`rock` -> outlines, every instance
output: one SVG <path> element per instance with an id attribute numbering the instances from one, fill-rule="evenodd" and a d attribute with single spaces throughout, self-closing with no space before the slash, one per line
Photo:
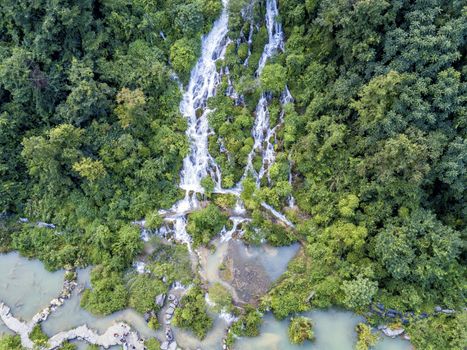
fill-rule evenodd
<path id="1" fill-rule="evenodd" d="M 443 309 L 439 306 L 435 306 L 434 311 L 437 312 L 441 312 L 442 310 Z"/>
<path id="2" fill-rule="evenodd" d="M 175 309 L 173 307 L 169 307 L 166 311 L 166 315 L 167 314 L 172 316 L 174 313 Z"/>
<path id="3" fill-rule="evenodd" d="M 376 307 L 382 311 L 386 310 L 385 309 L 384 305 L 382 303 L 378 303 L 377 302 Z"/>
<path id="4" fill-rule="evenodd" d="M 397 315 L 393 312 L 387 311 L 389 312 L 386 312 L 385 316 L 391 318 L 395 318 L 396 316 Z"/>
<path id="5" fill-rule="evenodd" d="M 408 320 L 404 318 L 402 320 L 402 324 L 407 325 L 409 324 L 409 320 Z"/>
<path id="6" fill-rule="evenodd" d="M 173 343 L 170 343 L 168 350 L 176 350 L 177 348 L 177 343 L 175 342 L 171 342 Z"/>
<path id="7" fill-rule="evenodd" d="M 145 322 L 149 322 L 150 318 L 151 318 L 151 314 L 150 312 L 146 312 L 146 314 L 145 312 L 143 316 L 145 321 Z"/>
<path id="8" fill-rule="evenodd" d="M 171 328 L 166 328 L 165 332 L 166 340 L 170 342 L 174 340 L 174 337 L 173 332 Z"/>
<path id="9" fill-rule="evenodd" d="M 169 342 L 165 341 L 161 344 L 160 349 L 163 350 L 168 350 L 169 348 Z"/>
<path id="10" fill-rule="evenodd" d="M 172 301 L 169 305 L 170 308 L 174 308 L 175 310 L 176 306 Z"/>
<path id="11" fill-rule="evenodd" d="M 166 295 L 164 294 L 160 294 L 156 296 L 155 301 L 156 305 L 160 306 L 158 307 L 163 307 L 164 303 L 165 303 Z"/>
<path id="12" fill-rule="evenodd" d="M 173 302 L 176 298 L 176 296 L 172 294 L 169 294 L 168 299 L 169 301 Z"/>
<path id="13" fill-rule="evenodd" d="M 427 313 L 423 313 L 419 315 L 419 318 L 422 319 L 428 318 L 428 314 Z"/>
<path id="14" fill-rule="evenodd" d="M 451 314 L 455 313 L 455 311 L 451 309 L 443 309 L 441 312 L 445 314 Z"/>
<path id="15" fill-rule="evenodd" d="M 403 328 L 391 329 L 387 327 L 386 327 L 382 329 L 382 331 L 386 336 L 394 338 L 404 333 L 404 329 Z"/>

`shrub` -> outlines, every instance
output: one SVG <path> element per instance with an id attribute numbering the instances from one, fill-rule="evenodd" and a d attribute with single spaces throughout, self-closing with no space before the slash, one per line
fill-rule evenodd
<path id="1" fill-rule="evenodd" d="M 294 344 L 302 344 L 305 340 L 314 340 L 314 333 L 312 327 L 312 321 L 305 317 L 297 317 L 291 319 L 289 326 L 288 331 L 289 340 Z"/>

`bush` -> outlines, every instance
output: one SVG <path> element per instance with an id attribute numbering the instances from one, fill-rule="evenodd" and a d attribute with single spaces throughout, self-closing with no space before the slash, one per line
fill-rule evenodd
<path id="1" fill-rule="evenodd" d="M 363 323 L 359 323 L 356 327 L 356 333 L 357 331 L 358 338 L 356 346 L 356 350 L 368 350 L 368 349 L 376 344 L 378 340 L 378 335 L 371 332 L 371 327 Z"/>
<path id="2" fill-rule="evenodd" d="M 0 337 L 0 350 L 24 350 L 24 349 L 21 344 L 21 339 L 19 335 L 4 335 Z"/>
<path id="3" fill-rule="evenodd" d="M 313 325 L 311 320 L 305 317 L 297 317 L 291 319 L 288 330 L 288 334 L 290 342 L 294 344 L 301 344 L 305 341 L 314 339 Z"/>
<path id="4" fill-rule="evenodd" d="M 262 73 L 260 77 L 260 81 L 262 90 L 265 91 L 271 92 L 275 94 L 280 94 L 284 90 L 286 82 L 286 69 L 279 64 L 267 64 L 264 68 Z"/>
<path id="5" fill-rule="evenodd" d="M 155 338 L 150 338 L 145 341 L 144 344 L 147 350 L 160 350 L 160 345 L 159 341 Z"/>
<path id="6" fill-rule="evenodd" d="M 35 325 L 31 332 L 29 336 L 30 338 L 34 343 L 35 344 L 40 347 L 47 347 L 48 336 L 42 331 L 41 327 L 39 324 Z"/>
<path id="7" fill-rule="evenodd" d="M 193 240 L 193 245 L 195 248 L 199 246 L 208 244 L 212 238 L 218 234 L 227 222 L 228 217 L 216 206 L 214 204 L 210 204 L 205 208 L 189 214 L 187 229 Z"/>
<path id="8" fill-rule="evenodd" d="M 131 278 L 128 284 L 129 288 L 129 306 L 141 313 L 144 313 L 148 311 L 155 310 L 157 311 L 158 308 L 155 303 L 155 297 L 160 294 L 167 293 L 167 286 L 160 280 L 155 278 L 148 274 L 138 274 Z"/>
<path id="9" fill-rule="evenodd" d="M 82 296 L 80 306 L 91 312 L 98 315 L 107 315 L 127 307 L 128 293 L 123 281 L 122 274 L 119 272 L 113 271 L 102 265 L 98 265 L 91 271 L 91 279 L 92 289 L 86 289 Z"/>
<path id="10" fill-rule="evenodd" d="M 467 311 L 456 312 L 456 315 L 446 315 L 444 314 L 414 322 L 408 326 L 407 331 L 411 338 L 411 342 L 416 349 L 436 350 L 439 349 L 464 350 L 467 343 L 467 330 L 466 326 L 467 322 Z"/>
<path id="11" fill-rule="evenodd" d="M 207 313 L 204 294 L 200 287 L 194 286 L 183 296 L 180 302 L 180 306 L 176 310 L 173 317 L 173 324 L 178 327 L 188 329 L 194 332 L 194 333 L 198 338 L 203 339 L 206 335 L 208 331 L 212 326 L 213 321 Z"/>

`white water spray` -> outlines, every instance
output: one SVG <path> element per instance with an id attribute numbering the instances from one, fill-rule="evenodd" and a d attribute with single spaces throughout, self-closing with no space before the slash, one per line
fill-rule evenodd
<path id="1" fill-rule="evenodd" d="M 281 110 L 278 124 L 271 128 L 270 123 L 270 116 L 268 108 L 268 95 L 264 92 L 260 98 L 255 111 L 256 116 L 252 134 L 254 141 L 253 150 L 248 154 L 247 165 L 244 175 L 245 176 L 250 172 L 254 175 L 258 188 L 262 179 L 266 173 L 270 183 L 269 172 L 269 166 L 275 162 L 275 156 L 276 132 L 279 125 L 283 124 L 284 113 L 284 109 Z M 284 50 L 284 36 L 281 24 L 277 21 L 278 11 L 276 0 L 267 0 L 266 5 L 266 23 L 269 41 L 265 46 L 258 65 L 256 76 L 260 76 L 269 58 L 278 52 Z M 287 86 L 281 96 L 281 103 L 282 107 L 286 104 L 294 101 Z M 257 153 L 261 153 L 262 161 L 261 167 L 258 172 L 254 168 L 253 161 Z"/>
<path id="2" fill-rule="evenodd" d="M 186 214 L 200 207 L 197 197 L 197 193 L 205 193 L 200 181 L 207 176 L 211 176 L 216 183 L 216 187 L 220 187 L 221 177 L 220 169 L 215 163 L 208 150 L 208 140 L 209 128 L 207 115 L 212 111 L 207 107 L 207 100 L 216 94 L 216 90 L 221 78 L 216 66 L 216 61 L 223 59 L 228 42 L 227 36 L 228 26 L 227 0 L 223 0 L 224 7 L 220 17 L 214 24 L 210 33 L 202 39 L 201 56 L 191 73 L 190 80 L 180 105 L 180 111 L 187 120 L 188 126 L 186 134 L 190 142 L 190 153 L 183 161 L 183 167 L 181 173 L 180 187 L 185 191 L 185 197 L 174 205 L 169 211 L 161 211 L 168 221 L 173 222 L 174 238 L 180 242 L 190 243 L 191 239 L 186 230 Z"/>

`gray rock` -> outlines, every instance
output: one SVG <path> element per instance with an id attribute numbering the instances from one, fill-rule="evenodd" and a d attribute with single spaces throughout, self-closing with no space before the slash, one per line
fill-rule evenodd
<path id="1" fill-rule="evenodd" d="M 173 315 L 175 310 L 173 307 L 169 307 L 166 311 L 166 314 L 171 315 Z"/>
<path id="2" fill-rule="evenodd" d="M 177 343 L 175 342 L 171 342 L 173 343 L 170 343 L 168 350 L 176 350 L 177 348 Z"/>
<path id="3" fill-rule="evenodd" d="M 176 299 L 176 296 L 172 294 L 169 294 L 168 296 L 168 300 L 172 302 Z"/>
<path id="4" fill-rule="evenodd" d="M 452 314 L 456 312 L 455 311 L 451 309 L 444 309 L 443 308 L 442 313 L 448 314 Z"/>
<path id="5" fill-rule="evenodd" d="M 169 348 L 169 342 L 165 341 L 161 344 L 160 349 L 163 350 L 168 350 Z"/>
<path id="6" fill-rule="evenodd" d="M 382 331 L 386 336 L 394 338 L 404 333 L 404 329 L 400 328 L 395 329 L 391 329 L 387 327 L 386 327 L 382 329 Z"/>
<path id="7" fill-rule="evenodd" d="M 443 309 L 439 306 L 437 306 L 434 308 L 435 312 L 441 312 L 442 310 Z"/>
<path id="8" fill-rule="evenodd" d="M 164 294 L 160 294 L 156 296 L 155 301 L 156 305 L 160 306 L 158 307 L 163 307 L 166 297 L 166 295 Z"/>
<path id="9" fill-rule="evenodd" d="M 171 328 L 166 328 L 165 333 L 165 334 L 167 341 L 171 342 L 175 339 L 174 338 L 173 332 Z"/>

